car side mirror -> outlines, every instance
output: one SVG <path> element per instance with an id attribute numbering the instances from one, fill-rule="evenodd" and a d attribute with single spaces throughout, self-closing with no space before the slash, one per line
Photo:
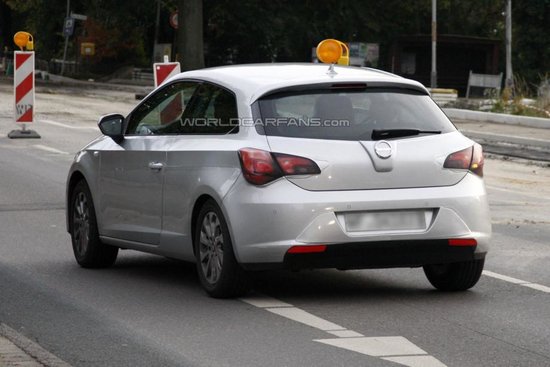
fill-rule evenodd
<path id="1" fill-rule="evenodd" d="M 99 120 L 98 123 L 99 128 L 103 134 L 112 138 L 115 142 L 120 143 L 123 139 L 123 128 L 124 116 L 117 114 L 110 114 L 102 116 Z"/>

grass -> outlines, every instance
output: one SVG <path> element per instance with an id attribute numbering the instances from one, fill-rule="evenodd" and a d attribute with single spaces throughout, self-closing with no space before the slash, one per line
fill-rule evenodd
<path id="1" fill-rule="evenodd" d="M 550 80 L 549 75 L 541 76 L 541 81 L 538 87 L 538 95 L 534 103 L 524 104 L 526 98 L 532 95 L 532 90 L 527 82 L 520 75 L 515 75 L 513 89 L 505 88 L 502 92 L 500 96 L 496 96 L 494 104 L 491 111 L 498 113 L 504 113 L 521 116 L 546 118 L 550 118 Z"/>

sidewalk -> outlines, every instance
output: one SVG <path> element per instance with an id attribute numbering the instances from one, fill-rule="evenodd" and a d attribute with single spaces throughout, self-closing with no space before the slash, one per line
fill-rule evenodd
<path id="1" fill-rule="evenodd" d="M 500 135 L 506 140 L 513 141 L 513 137 L 532 139 L 545 141 L 550 144 L 550 129 L 539 128 L 505 124 L 467 120 L 458 120 L 452 119 L 455 124 L 461 131 L 485 134 L 490 134 L 495 136 Z"/>
<path id="2" fill-rule="evenodd" d="M 91 89 L 98 89 L 137 93 L 141 93 L 145 91 L 149 91 L 153 89 L 153 85 L 148 86 L 144 86 L 132 84 L 129 84 L 132 81 L 128 81 L 128 84 L 87 81 L 52 75 L 50 75 L 50 80 L 46 80 L 36 77 L 35 80 L 36 87 L 49 87 L 53 88 L 58 87 L 62 87 Z M 13 77 L 7 77 L 0 74 L 0 83 L 13 85 Z"/>
<path id="3" fill-rule="evenodd" d="M 0 366 L 5 367 L 17 366 L 34 367 L 42 367 L 45 366 L 19 348 L 9 340 L 1 336 L 0 337 Z"/>
<path id="4" fill-rule="evenodd" d="M 0 323 L 0 367 L 72 367 L 68 364 L 46 350 L 36 343 L 4 324 Z"/>
<path id="5" fill-rule="evenodd" d="M 459 120 L 453 119 L 453 122 L 462 133 L 467 136 L 483 145 L 485 151 L 491 153 L 511 156 L 528 159 L 546 161 L 550 162 L 550 129 L 528 127 L 520 125 L 515 125 L 487 122 L 483 122 L 467 120 Z"/>

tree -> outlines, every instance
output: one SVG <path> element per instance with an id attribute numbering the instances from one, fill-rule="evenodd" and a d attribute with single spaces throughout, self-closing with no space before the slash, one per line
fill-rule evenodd
<path id="1" fill-rule="evenodd" d="M 34 45 L 38 58 L 49 59 L 55 56 L 58 46 L 63 40 L 61 33 L 63 25 L 65 1 L 61 0 L 53 0 L 46 2 L 43 0 L 2 0 L 11 10 L 11 30 L 6 30 L 5 38 L 6 44 L 10 48 L 16 47 L 11 40 L 16 31 L 27 31 L 34 36 Z M 58 13 L 62 15 L 58 17 L 51 16 Z"/>
<path id="2" fill-rule="evenodd" d="M 203 0 L 178 0 L 178 22 L 177 39 L 178 59 L 181 63 L 183 71 L 199 69 L 204 67 L 203 25 Z"/>
<path id="3" fill-rule="evenodd" d="M 336 38 L 341 40 L 380 43 L 380 66 L 389 68 L 385 54 L 396 38 L 403 35 L 430 34 L 431 0 L 408 1 L 396 0 L 304 0 L 300 1 L 282 0 L 164 0 L 146 1 L 124 0 L 71 0 L 71 11 L 88 15 L 91 25 L 85 29 L 79 21 L 76 34 L 82 39 L 96 42 L 97 60 L 102 57 L 100 70 L 109 71 L 122 65 L 150 66 L 153 43 L 157 1 L 161 2 L 163 13 L 160 25 L 167 27 L 161 42 L 171 42 L 174 33 L 168 25 L 167 13 L 179 8 L 179 27 L 177 33 L 177 54 L 184 70 L 234 63 L 310 61 L 312 47 L 325 38 Z M 67 0 L 0 0 L 0 41 L 13 48 L 11 38 L 17 30 L 26 30 L 34 34 L 37 57 L 48 60 L 61 55 L 64 40 L 62 32 Z M 513 59 L 515 72 L 526 78 L 530 85 L 539 81 L 539 75 L 550 71 L 550 39 L 545 32 L 550 24 L 550 0 L 513 0 Z M 504 0 L 482 1 L 438 0 L 438 30 L 440 34 L 452 34 L 501 39 L 504 51 Z M 73 58 L 77 53 L 75 38 L 71 38 L 69 54 Z M 504 62 L 503 51 L 500 60 Z"/>
<path id="4" fill-rule="evenodd" d="M 512 0 L 512 22 L 513 26 L 512 47 L 514 70 L 515 74 L 524 78 L 530 85 L 533 90 L 541 81 L 541 77 L 548 77 L 550 70 L 550 37 L 548 37 L 548 32 L 550 21 L 550 0 L 540 0 L 536 1 L 522 0 Z"/>
<path id="5" fill-rule="evenodd" d="M 71 5 L 74 12 L 85 14 L 89 17 L 83 25 L 83 29 L 79 34 L 79 41 L 92 42 L 96 44 L 96 54 L 91 61 L 95 64 L 99 71 L 112 71 L 114 66 L 128 65 L 141 66 L 149 65 L 150 59 L 146 48 L 153 43 L 153 32 L 155 20 L 155 4 L 149 1 L 137 2 L 130 0 L 109 1 L 105 0 L 85 1 L 72 0 Z"/>

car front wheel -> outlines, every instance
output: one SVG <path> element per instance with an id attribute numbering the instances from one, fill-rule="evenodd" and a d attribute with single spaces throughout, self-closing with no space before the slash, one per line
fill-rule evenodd
<path id="1" fill-rule="evenodd" d="M 428 265 L 424 266 L 424 271 L 428 279 L 433 286 L 439 290 L 446 291 L 464 291 L 474 286 L 480 278 L 484 267 L 484 259 L 470 261 L 446 264 Z"/>
<path id="2" fill-rule="evenodd" d="M 224 298 L 240 296 L 247 292 L 248 288 L 248 282 L 247 275 L 237 262 L 234 254 L 231 240 L 226 222 L 220 209 L 216 203 L 212 200 L 208 200 L 201 209 L 196 220 L 194 242 L 197 270 L 200 281 L 203 287 L 210 296 L 217 298 Z"/>
<path id="3" fill-rule="evenodd" d="M 89 188 L 86 181 L 82 180 L 76 184 L 71 197 L 70 206 L 70 231 L 74 256 L 79 265 L 85 268 L 102 268 L 111 266 L 116 260 L 119 248 L 103 244 L 100 240 L 97 225 L 94 206 Z"/>

